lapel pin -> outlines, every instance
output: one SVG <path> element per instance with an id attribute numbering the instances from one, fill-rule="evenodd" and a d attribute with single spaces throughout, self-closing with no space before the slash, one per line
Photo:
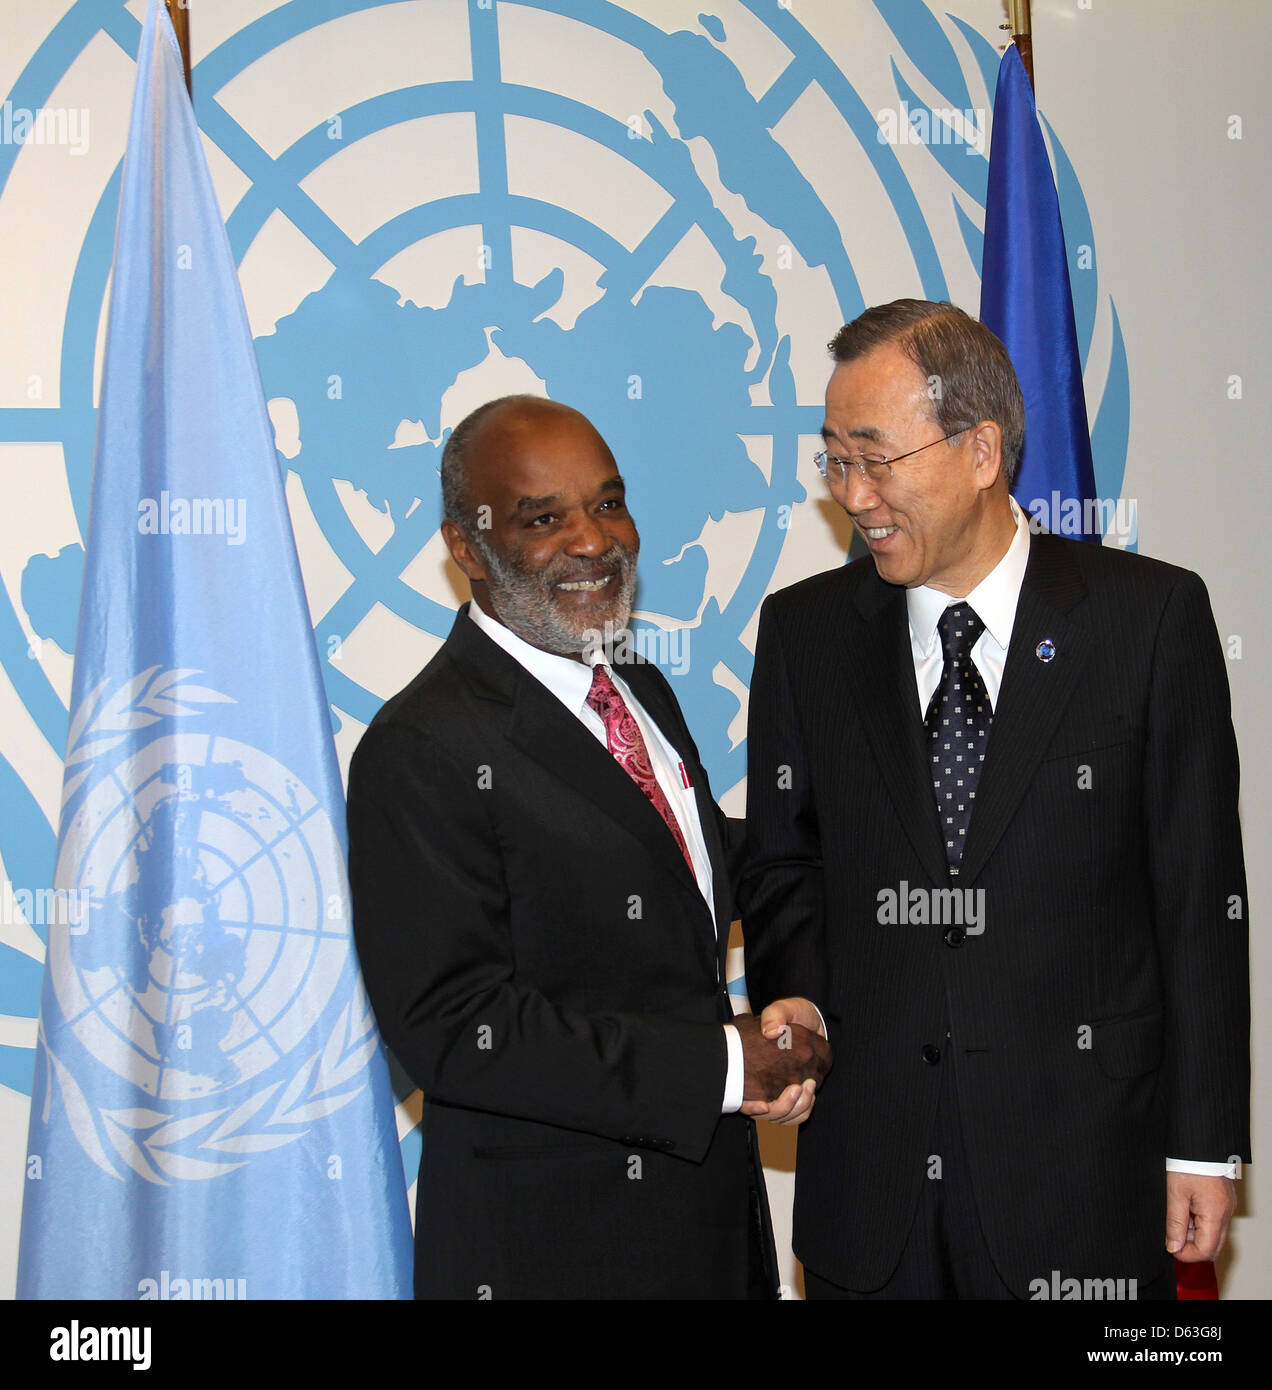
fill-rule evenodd
<path id="1" fill-rule="evenodd" d="M 1056 646 L 1053 640 L 1049 638 L 1045 638 L 1037 644 L 1036 653 L 1037 659 L 1044 663 L 1048 663 L 1052 661 L 1056 655 Z"/>

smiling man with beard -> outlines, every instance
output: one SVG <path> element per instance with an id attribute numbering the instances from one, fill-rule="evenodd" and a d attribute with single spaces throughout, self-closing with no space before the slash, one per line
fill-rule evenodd
<path id="1" fill-rule="evenodd" d="M 723 961 L 732 912 L 727 829 L 670 686 L 652 664 L 608 657 L 604 636 L 624 630 L 631 614 L 639 540 L 612 454 L 588 420 L 567 406 L 524 395 L 494 401 L 473 412 L 452 433 L 443 454 L 444 541 L 473 589 L 442 649 L 413 682 L 378 713 L 352 760 L 349 795 L 350 871 L 361 965 L 383 1034 L 424 1096 L 416 1221 L 416 1296 L 461 1298 L 773 1298 L 777 1277 L 751 1114 L 805 1109 L 830 1060 L 825 1043 L 798 1025 L 780 1041 L 764 1039 L 754 1018 L 731 1018 Z"/>

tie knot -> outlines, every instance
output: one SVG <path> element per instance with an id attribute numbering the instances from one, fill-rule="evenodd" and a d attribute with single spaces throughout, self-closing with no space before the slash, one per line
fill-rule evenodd
<path id="1" fill-rule="evenodd" d="M 984 629 L 984 624 L 971 606 L 965 603 L 959 603 L 946 608 L 942 614 L 938 624 L 944 658 L 949 662 L 968 655 Z"/>
<path id="2" fill-rule="evenodd" d="M 604 719 L 610 709 L 616 704 L 623 706 L 622 698 L 604 665 L 599 663 L 593 667 L 592 684 L 586 698 L 587 705 Z"/>

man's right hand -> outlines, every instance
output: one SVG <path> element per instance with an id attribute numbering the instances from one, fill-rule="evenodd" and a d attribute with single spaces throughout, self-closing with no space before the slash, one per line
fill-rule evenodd
<path id="1" fill-rule="evenodd" d="M 765 1037 L 779 1041 L 798 1024 L 821 1040 L 826 1037 L 821 1014 L 809 1000 L 801 998 L 785 998 L 775 1001 L 766 1007 L 760 1017 L 761 1031 Z M 807 1119 L 814 1105 L 817 1080 L 808 1077 L 801 1085 L 791 1085 L 771 1101 L 744 1101 L 741 1112 L 753 1117 L 764 1116 L 771 1122 L 800 1125 Z"/>
<path id="2" fill-rule="evenodd" d="M 832 1060 L 829 1045 L 820 1035 L 816 1011 L 812 1011 L 814 1028 L 807 1027 L 790 1016 L 776 1017 L 777 1005 L 771 1005 L 760 1020 L 750 1015 L 739 1015 L 732 1020 L 742 1041 L 745 1073 L 742 1113 L 753 1115 L 770 1114 L 770 1102 L 777 1102 L 773 1118 L 801 1120 L 811 1108 L 813 1093 L 828 1071 Z"/>

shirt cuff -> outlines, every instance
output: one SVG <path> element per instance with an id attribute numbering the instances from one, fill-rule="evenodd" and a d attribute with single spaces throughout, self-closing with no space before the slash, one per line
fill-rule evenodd
<path id="1" fill-rule="evenodd" d="M 731 1025 L 724 1025 L 727 1050 L 727 1069 L 721 1113 L 728 1114 L 738 1112 L 743 1104 L 745 1075 L 742 1041 L 737 1029 Z"/>
<path id="2" fill-rule="evenodd" d="M 1166 1171 L 1189 1173 L 1202 1176 L 1225 1177 L 1235 1180 L 1238 1176 L 1237 1162 L 1196 1161 L 1172 1159 L 1168 1158 L 1166 1162 Z"/>

